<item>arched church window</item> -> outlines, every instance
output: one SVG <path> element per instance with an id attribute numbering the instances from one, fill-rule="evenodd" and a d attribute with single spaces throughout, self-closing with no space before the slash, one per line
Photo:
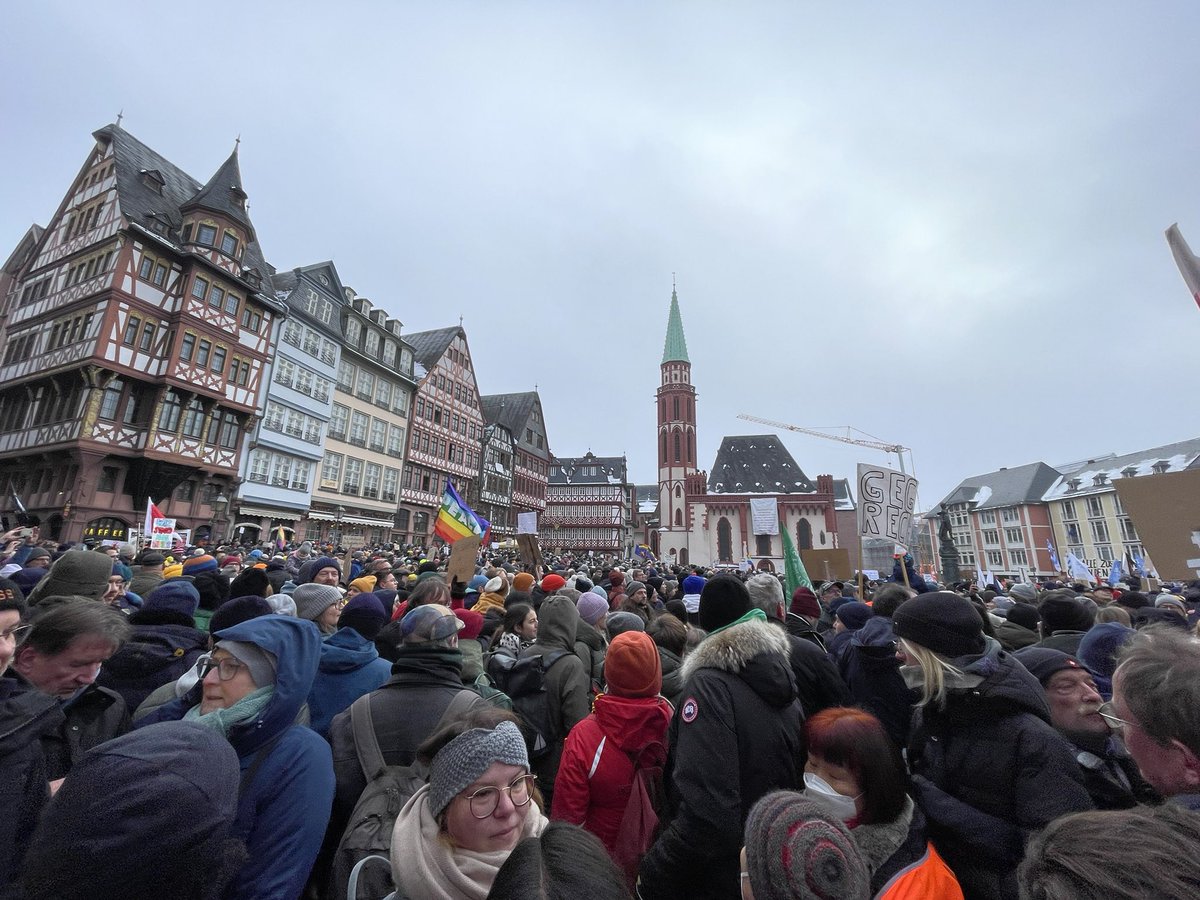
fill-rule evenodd
<path id="1" fill-rule="evenodd" d="M 674 461 L 677 463 L 681 461 L 681 439 L 679 431 L 675 431 L 674 436 Z"/>
<path id="2" fill-rule="evenodd" d="M 675 526 L 682 527 L 683 522 L 682 517 L 682 511 L 676 508 L 674 516 L 674 522 Z"/>
<path id="3" fill-rule="evenodd" d="M 797 545 L 799 549 L 812 549 L 812 531 L 811 526 L 807 519 L 801 518 L 797 524 Z"/>
<path id="4" fill-rule="evenodd" d="M 733 563 L 732 538 L 732 529 L 728 518 L 722 517 L 717 524 L 718 558 L 721 563 Z"/>

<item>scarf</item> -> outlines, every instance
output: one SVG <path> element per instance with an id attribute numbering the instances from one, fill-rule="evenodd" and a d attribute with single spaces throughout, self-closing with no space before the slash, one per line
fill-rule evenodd
<path id="1" fill-rule="evenodd" d="M 400 894 L 414 900 L 486 900 L 499 869 L 512 851 L 477 852 L 449 846 L 442 838 L 439 827 L 429 808 L 429 785 L 424 785 L 410 799 L 397 817 L 392 838 L 392 847 L 402 851 L 393 853 L 393 876 Z M 536 804 L 530 803 L 521 831 L 521 839 L 539 836 L 549 823 Z"/>
<path id="2" fill-rule="evenodd" d="M 192 707 L 184 716 L 185 721 L 192 721 L 213 728 L 228 737 L 229 731 L 236 724 L 252 720 L 261 714 L 272 698 L 275 690 L 273 684 L 257 689 L 247 695 L 230 707 L 215 710 L 206 714 L 201 714 L 199 705 Z"/>

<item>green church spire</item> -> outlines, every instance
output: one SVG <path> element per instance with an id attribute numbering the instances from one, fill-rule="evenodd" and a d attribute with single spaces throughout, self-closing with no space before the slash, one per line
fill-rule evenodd
<path id="1" fill-rule="evenodd" d="M 662 363 L 674 361 L 690 362 L 687 351 L 686 341 L 676 291 L 673 283 L 671 302 Z"/>

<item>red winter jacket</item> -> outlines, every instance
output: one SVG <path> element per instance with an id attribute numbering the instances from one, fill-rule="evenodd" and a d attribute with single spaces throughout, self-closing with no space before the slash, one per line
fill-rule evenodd
<path id="1" fill-rule="evenodd" d="M 635 754 L 651 743 L 658 742 L 665 748 L 672 711 L 668 702 L 661 697 L 635 699 L 603 694 L 596 697 L 593 713 L 576 724 L 567 737 L 555 782 L 552 805 L 552 818 L 580 825 L 598 837 L 612 855 L 618 831 L 630 795 L 634 772 L 630 754 Z"/>

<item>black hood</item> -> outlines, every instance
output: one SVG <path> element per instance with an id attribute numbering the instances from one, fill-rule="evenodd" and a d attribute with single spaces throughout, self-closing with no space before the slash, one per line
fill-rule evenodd
<path id="1" fill-rule="evenodd" d="M 685 683 L 698 669 L 715 668 L 738 676 L 768 704 L 781 708 L 790 705 L 796 697 L 796 687 L 790 660 L 791 647 L 785 630 L 763 620 L 751 620 L 732 625 L 705 638 L 698 647 L 683 660 L 682 677 Z"/>

